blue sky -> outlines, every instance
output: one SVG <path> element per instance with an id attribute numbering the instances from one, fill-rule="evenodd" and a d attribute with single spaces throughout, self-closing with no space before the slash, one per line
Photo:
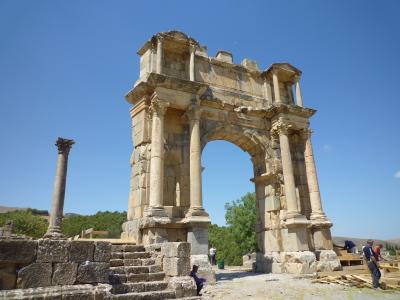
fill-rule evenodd
<path id="1" fill-rule="evenodd" d="M 256 60 L 263 70 L 274 62 L 288 61 L 303 71 L 302 88 L 304 105 L 319 110 L 310 123 L 314 131 L 313 141 L 324 208 L 329 218 L 334 222 L 333 233 L 337 235 L 382 238 L 400 237 L 400 136 L 399 132 L 400 42 L 400 1 L 140 1 L 2 1 L 0 5 L 0 205 L 49 209 L 57 154 L 54 143 L 58 136 L 75 138 L 76 144 L 71 151 L 65 211 L 86 214 L 101 210 L 126 210 L 129 186 L 129 160 L 132 149 L 130 130 L 129 105 L 123 98 L 138 77 L 139 58 L 135 52 L 156 32 L 177 29 L 185 32 L 207 46 L 209 55 L 213 55 L 220 49 L 231 51 L 237 64 L 245 57 Z M 204 150 L 202 160 L 205 168 L 203 179 L 204 205 L 215 223 L 224 224 L 224 204 L 254 189 L 251 183 L 252 169 L 249 155 L 228 142 L 211 142 Z"/>

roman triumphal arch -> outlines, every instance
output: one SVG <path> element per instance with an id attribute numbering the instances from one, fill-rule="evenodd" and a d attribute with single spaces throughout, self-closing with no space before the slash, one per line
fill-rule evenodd
<path id="1" fill-rule="evenodd" d="M 332 224 L 323 212 L 312 148 L 309 119 L 316 111 L 303 106 L 299 82 L 302 72 L 288 63 L 275 63 L 262 72 L 255 61 L 244 59 L 240 65 L 233 63 L 232 53 L 220 50 L 215 57 L 208 56 L 206 48 L 182 32 L 171 31 L 154 35 L 138 52 L 140 59 L 140 77 L 126 98 L 133 106 L 130 111 L 132 120 L 132 136 L 134 148 L 131 158 L 131 177 L 128 210 L 128 220 L 123 226 L 123 237 L 145 244 L 159 243 L 165 241 L 189 241 L 192 245 L 192 257 L 205 259 L 208 251 L 208 239 L 207 230 L 211 220 L 202 205 L 201 154 L 205 145 L 212 140 L 228 140 L 250 154 L 254 169 L 254 179 L 258 213 L 255 228 L 260 251 L 257 255 L 257 270 L 264 272 L 308 273 L 317 270 L 339 269 L 340 265 L 332 248 L 330 228 Z"/>

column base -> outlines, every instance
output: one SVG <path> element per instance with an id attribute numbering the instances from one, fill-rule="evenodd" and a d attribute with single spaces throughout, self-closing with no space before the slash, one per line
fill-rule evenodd
<path id="1" fill-rule="evenodd" d="M 286 219 L 284 223 L 286 226 L 287 227 L 297 227 L 301 226 L 308 227 L 306 226 L 310 225 L 310 221 L 303 215 L 296 213 L 288 213 Z"/>
<path id="2" fill-rule="evenodd" d="M 150 207 L 146 207 L 144 211 L 144 216 L 147 217 L 167 217 L 167 215 L 163 207 L 154 207 L 148 206 Z"/>
<path id="3" fill-rule="evenodd" d="M 188 211 L 185 216 L 186 218 L 191 217 L 195 217 L 199 216 L 204 217 L 209 217 L 209 214 L 203 209 L 205 208 L 199 207 L 190 207 Z"/>
<path id="4" fill-rule="evenodd" d="M 318 222 L 316 223 L 327 222 L 331 223 L 330 222 L 327 217 L 323 212 L 315 212 L 317 213 L 312 212 L 310 218 L 310 219 L 313 223 Z"/>
<path id="5" fill-rule="evenodd" d="M 50 228 L 43 237 L 45 239 L 60 239 L 64 240 L 67 239 L 61 232 L 61 230 L 57 228 Z"/>

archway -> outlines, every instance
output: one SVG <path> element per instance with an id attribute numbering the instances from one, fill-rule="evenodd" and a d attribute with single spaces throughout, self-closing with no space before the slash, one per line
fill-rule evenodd
<path id="1" fill-rule="evenodd" d="M 168 241 L 186 240 L 191 243 L 192 256 L 202 256 L 206 261 L 208 246 L 207 229 L 210 223 L 210 218 L 202 203 L 202 175 L 201 156 L 202 150 L 209 141 L 222 140 L 235 144 L 250 155 L 252 162 L 258 214 L 256 227 L 257 239 L 261 251 L 257 263 L 260 271 L 291 272 L 313 272 L 317 255 L 321 257 L 321 251 L 329 251 L 322 256 L 336 262 L 330 234 L 331 223 L 323 213 L 311 144 L 309 119 L 316 111 L 303 107 L 299 84 L 301 71 L 287 63 L 276 63 L 264 71 L 260 70 L 255 62 L 245 59 L 240 66 L 233 63 L 232 55 L 225 51 L 219 51 L 215 57 L 208 57 L 205 47 L 183 33 L 172 31 L 155 35 L 138 52 L 141 57 L 140 77 L 126 97 L 133 106 L 131 112 L 134 149 L 131 160 L 132 169 L 128 213 L 128 221 L 124 225 L 124 237 L 146 244 Z M 297 105 L 294 100 L 293 87 L 295 88 Z"/>

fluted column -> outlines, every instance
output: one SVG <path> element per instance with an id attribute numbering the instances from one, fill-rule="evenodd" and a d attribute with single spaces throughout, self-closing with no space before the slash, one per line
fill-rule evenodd
<path id="1" fill-rule="evenodd" d="M 272 72 L 273 82 L 274 94 L 275 98 L 275 102 L 280 103 L 282 102 L 281 99 L 279 86 L 279 82 L 277 72 L 278 71 L 274 70 Z"/>
<path id="2" fill-rule="evenodd" d="M 293 79 L 295 79 L 295 85 L 296 101 L 298 106 L 303 107 L 303 103 L 302 98 L 300 86 L 299 82 L 300 78 L 301 77 L 297 76 Z"/>
<path id="3" fill-rule="evenodd" d="M 169 103 L 162 101 L 156 97 L 154 97 L 151 104 L 152 118 L 151 148 L 150 169 L 150 185 L 149 206 L 145 211 L 145 216 L 166 216 L 163 206 L 164 163 L 164 116 Z"/>
<path id="4" fill-rule="evenodd" d="M 61 232 L 61 225 L 63 216 L 63 212 L 65 193 L 68 162 L 69 152 L 72 146 L 75 142 L 69 139 L 58 138 L 55 145 L 57 146 L 58 150 L 58 156 L 56 172 L 54 186 L 52 201 L 52 207 L 50 216 L 49 225 L 48 229 L 44 237 L 47 238 L 65 238 Z"/>
<path id="5" fill-rule="evenodd" d="M 264 91 L 265 99 L 266 99 L 268 104 L 272 104 L 272 95 L 270 82 L 269 82 L 265 80 L 263 84 L 264 86 Z"/>
<path id="6" fill-rule="evenodd" d="M 284 178 L 284 187 L 287 206 L 287 218 L 294 218 L 300 215 L 299 210 L 297 203 L 296 190 L 292 159 L 290 150 L 290 146 L 288 132 L 289 126 L 284 124 L 280 124 L 277 128 L 279 135 L 281 155 L 283 176 Z"/>
<path id="7" fill-rule="evenodd" d="M 304 157 L 305 155 L 305 162 L 307 181 L 310 199 L 311 207 L 311 220 L 321 220 L 325 221 L 327 218 L 323 211 L 322 206 L 316 169 L 312 146 L 311 137 L 311 130 L 309 129 L 304 130 L 305 148 Z"/>
<path id="8" fill-rule="evenodd" d="M 157 40 L 157 45 L 156 62 L 156 71 L 158 74 L 162 74 L 163 56 L 163 38 L 159 36 Z"/>
<path id="9" fill-rule="evenodd" d="M 192 104 L 188 110 L 187 113 L 190 123 L 190 208 L 188 214 L 192 216 L 201 215 L 208 215 L 204 210 L 202 200 L 202 180 L 201 153 L 200 126 L 201 107 L 197 104 Z"/>
<path id="10" fill-rule="evenodd" d="M 189 72 L 190 81 L 195 81 L 195 54 L 196 46 L 194 45 L 190 45 L 189 47 L 190 55 Z"/>

